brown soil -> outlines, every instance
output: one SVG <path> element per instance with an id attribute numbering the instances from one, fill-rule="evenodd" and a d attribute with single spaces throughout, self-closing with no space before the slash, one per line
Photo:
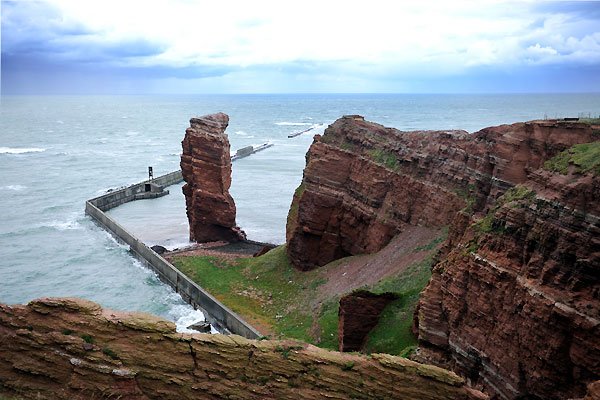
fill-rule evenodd
<path id="1" fill-rule="evenodd" d="M 339 262 L 334 262 L 324 269 L 324 277 L 327 282 L 318 288 L 317 303 L 367 285 L 375 284 L 385 278 L 399 274 L 413 263 L 423 261 L 432 251 L 413 251 L 420 246 L 424 246 L 443 234 L 441 229 L 415 226 L 410 226 L 394 238 L 387 246 L 377 253 L 370 255 L 357 256 L 344 259 Z"/>

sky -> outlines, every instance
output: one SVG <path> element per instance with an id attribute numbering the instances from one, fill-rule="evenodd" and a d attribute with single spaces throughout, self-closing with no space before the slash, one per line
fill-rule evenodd
<path id="1" fill-rule="evenodd" d="M 305 0 L 292 2 L 279 0 L 1 0 L 1 94 L 171 94 L 238 93 L 489 93 L 600 92 L 600 2 L 481 1 Z"/>

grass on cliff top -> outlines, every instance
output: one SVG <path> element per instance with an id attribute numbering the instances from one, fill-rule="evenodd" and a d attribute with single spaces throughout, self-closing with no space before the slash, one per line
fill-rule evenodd
<path id="1" fill-rule="evenodd" d="M 570 165 L 574 166 L 574 171 L 578 173 L 591 173 L 595 175 L 600 175 L 600 141 L 597 142 L 578 144 L 560 153 L 544 163 L 544 168 L 547 170 L 559 173 L 564 175 L 568 174 Z"/>
<path id="2" fill-rule="evenodd" d="M 205 256 L 193 257 L 182 257 L 174 259 L 176 267 L 226 305 L 260 330 L 269 329 L 275 338 L 293 338 L 315 344 L 315 338 L 310 334 L 313 323 L 313 310 L 309 308 L 310 301 L 314 296 L 317 287 L 323 282 L 318 271 L 301 272 L 293 268 L 288 261 L 285 246 L 280 246 L 258 258 L 241 258 L 229 263 L 214 257 Z"/>
<path id="3" fill-rule="evenodd" d="M 328 269 L 340 267 L 347 259 L 338 260 L 316 270 L 301 272 L 292 267 L 288 260 L 285 246 L 279 246 L 262 256 L 255 258 L 241 258 L 228 262 L 218 258 L 207 256 L 179 257 L 174 259 L 175 266 L 243 318 L 271 337 L 296 339 L 329 349 L 338 350 L 338 317 L 340 292 L 320 302 L 316 301 L 319 286 L 325 283 Z M 415 248 L 412 252 L 426 252 L 424 259 L 411 265 L 396 276 L 389 277 L 365 289 L 378 293 L 393 292 L 400 297 L 388 305 L 384 311 L 376 328 L 371 332 L 365 351 L 373 353 L 403 354 L 404 350 L 416 345 L 416 339 L 411 331 L 412 319 L 419 295 L 429 280 L 433 253 L 446 236 L 435 238 L 431 242 Z M 371 256 L 363 256 L 366 262 Z"/>

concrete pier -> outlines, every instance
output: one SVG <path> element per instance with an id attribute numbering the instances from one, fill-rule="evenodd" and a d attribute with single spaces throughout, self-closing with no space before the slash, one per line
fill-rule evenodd
<path id="1" fill-rule="evenodd" d="M 169 193 L 163 189 L 166 187 L 183 181 L 181 171 L 175 171 L 155 178 L 151 181 L 146 181 L 123 188 L 111 190 L 105 194 L 87 201 L 92 203 L 102 211 L 107 211 L 122 204 L 135 200 L 160 197 Z"/>
<path id="2" fill-rule="evenodd" d="M 135 200 L 146 193 L 152 193 L 152 187 L 148 192 L 146 185 L 150 182 L 146 181 L 124 188 L 110 191 L 103 195 L 86 201 L 85 212 L 102 227 L 112 234 L 122 243 L 129 245 L 131 253 L 146 266 L 155 271 L 161 280 L 171 286 L 183 299 L 194 307 L 201 309 L 204 313 L 207 321 L 221 331 L 230 332 L 253 340 L 262 336 L 257 330 L 195 283 L 186 276 L 170 263 L 129 232 L 104 212 L 119 205 Z M 163 188 L 182 181 L 181 171 L 176 171 L 153 179 L 152 183 Z"/>

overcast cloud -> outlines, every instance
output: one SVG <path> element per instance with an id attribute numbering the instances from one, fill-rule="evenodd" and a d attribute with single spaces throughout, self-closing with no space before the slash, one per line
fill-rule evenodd
<path id="1" fill-rule="evenodd" d="M 242 93 L 297 92 L 600 92 L 600 2 L 426 2 L 307 0 L 300 2 L 271 1 L 129 0 L 64 0 L 26 1 L 2 1 L 2 93 Z"/>

